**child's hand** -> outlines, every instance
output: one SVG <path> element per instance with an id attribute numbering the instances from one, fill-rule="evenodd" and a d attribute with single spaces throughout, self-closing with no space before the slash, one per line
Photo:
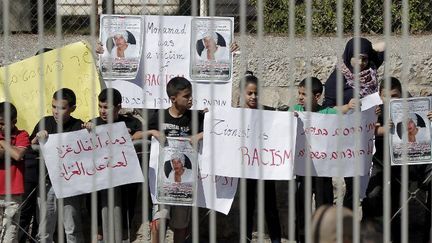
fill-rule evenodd
<path id="1" fill-rule="evenodd" d="M 240 49 L 238 44 L 236 43 L 238 42 L 232 42 L 230 45 L 230 52 L 236 54 L 234 55 L 239 54 L 240 54 Z"/>
<path id="2" fill-rule="evenodd" d="M 375 112 L 377 116 L 381 116 L 382 115 L 382 111 L 380 106 L 376 106 Z"/>
<path id="3" fill-rule="evenodd" d="M 388 124 L 389 130 L 392 130 L 394 127 L 394 122 L 393 124 L 392 120 L 389 120 Z"/>
<path id="4" fill-rule="evenodd" d="M 147 131 L 149 132 L 151 136 L 155 137 L 159 142 L 160 144 L 164 144 L 165 140 L 165 136 L 164 133 L 159 132 L 161 131 L 155 130 L 149 130 L 151 131 Z"/>
<path id="5" fill-rule="evenodd" d="M 429 111 L 427 115 L 427 118 L 430 120 L 428 121 L 432 121 L 432 111 Z"/>
<path id="6" fill-rule="evenodd" d="M 103 45 L 101 41 L 97 41 L 95 49 L 95 52 L 98 54 L 103 54 L 104 52 Z"/>
<path id="7" fill-rule="evenodd" d="M 94 123 L 90 122 L 86 122 L 82 124 L 82 128 L 84 128 L 88 130 L 88 131 L 92 131 L 95 127 Z"/>
<path id="8" fill-rule="evenodd" d="M 203 139 L 203 132 L 196 134 L 190 137 L 190 142 L 192 146 L 197 146 L 199 142 L 199 141 Z"/>
<path id="9" fill-rule="evenodd" d="M 36 135 L 37 140 L 40 142 L 45 141 L 48 137 L 48 132 L 45 130 L 41 130 L 43 131 L 39 131 Z"/>
<path id="10" fill-rule="evenodd" d="M 357 103 L 355 99 L 351 99 L 348 104 L 348 108 L 351 109 L 355 109 L 357 107 Z"/>

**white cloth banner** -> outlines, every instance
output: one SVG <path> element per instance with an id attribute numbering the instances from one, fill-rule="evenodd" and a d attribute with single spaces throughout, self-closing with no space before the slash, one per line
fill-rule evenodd
<path id="1" fill-rule="evenodd" d="M 205 114 L 204 125 L 203 156 L 202 172 L 208 174 L 231 177 L 243 177 L 257 179 L 280 180 L 288 180 L 293 179 L 294 153 L 297 122 L 293 112 L 283 112 L 236 108 L 223 108 L 221 107 Z"/>
<path id="2" fill-rule="evenodd" d="M 94 132 L 90 132 L 85 129 L 68 133 L 50 134 L 46 143 L 41 144 L 41 148 L 50 179 L 57 198 L 63 198 L 91 192 L 131 183 L 143 182 L 144 179 L 137 155 L 129 134 L 124 122 L 97 126 Z"/>
<path id="3" fill-rule="evenodd" d="M 238 180 L 237 178 L 233 178 L 203 174 L 199 172 L 197 176 L 197 192 L 196 205 L 199 207 L 211 209 L 225 214 L 229 213 L 237 188 Z M 160 150 L 159 142 L 154 138 L 152 137 L 149 166 L 149 182 L 151 195 L 153 203 L 160 203 L 157 199 L 157 183 L 156 183 L 159 166 Z M 198 158 L 200 167 L 201 165 L 201 157 L 199 154 Z M 176 204 L 175 202 L 170 204 Z"/>
<path id="4" fill-rule="evenodd" d="M 204 18 L 185 16 L 144 16 L 144 41 L 139 68 L 135 79 L 123 80 L 105 80 L 106 85 L 117 89 L 121 92 L 123 99 L 122 107 L 127 108 L 146 108 L 151 109 L 168 108 L 171 104 L 166 92 L 166 85 L 171 78 L 178 76 L 185 77 L 193 83 L 193 109 L 202 109 L 212 106 L 231 106 L 232 76 L 232 54 L 228 51 L 228 61 L 221 62 L 217 60 L 202 63 L 195 60 L 199 53 L 205 52 L 203 38 L 210 34 L 217 43 L 219 50 L 228 49 L 233 37 L 233 18 Z M 137 16 L 120 16 L 127 22 L 128 18 L 133 20 Z M 102 31 L 110 29 L 106 26 L 101 26 Z M 101 36 L 108 36 L 108 33 L 102 33 Z"/>
<path id="5" fill-rule="evenodd" d="M 361 112 L 361 120 L 356 124 L 358 114 L 353 113 L 348 115 L 325 114 L 302 112 L 298 112 L 299 116 L 298 130 L 296 146 L 296 154 L 295 173 L 298 175 L 306 175 L 307 150 L 304 148 L 309 147 L 309 157 L 311 160 L 311 175 L 331 177 L 335 176 L 350 177 L 358 175 L 366 175 L 369 171 L 374 151 L 374 139 L 375 125 L 377 120 L 374 107 L 368 110 Z"/>

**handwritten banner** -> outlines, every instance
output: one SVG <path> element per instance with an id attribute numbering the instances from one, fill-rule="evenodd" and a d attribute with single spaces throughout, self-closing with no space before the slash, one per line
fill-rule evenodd
<path id="1" fill-rule="evenodd" d="M 126 108 L 168 108 L 171 104 L 166 92 L 166 84 L 172 77 L 181 76 L 191 80 L 191 52 L 196 53 L 190 48 L 196 44 L 192 43 L 192 31 L 192 21 L 195 19 L 201 19 L 187 16 L 143 16 L 144 20 L 144 46 L 141 55 L 141 60 L 137 75 L 135 79 L 127 80 L 105 80 L 107 87 L 113 87 L 119 90 L 123 97 L 123 101 L 122 106 Z M 229 51 L 229 65 L 225 65 L 229 70 L 229 75 L 221 75 L 221 80 L 214 79 L 215 75 L 197 75 L 193 74 L 193 109 L 203 109 L 212 106 L 231 106 L 231 100 L 232 78 L 231 72 L 232 66 L 232 55 Z M 224 37 L 226 48 L 228 48 L 233 36 L 233 27 L 228 25 L 229 28 L 224 29 Z M 233 18 L 212 18 L 215 20 L 233 22 Z M 136 18 L 136 16 L 121 16 L 126 20 L 129 18 Z M 101 30 L 107 29 L 107 26 L 101 26 Z M 211 72 L 214 69 L 207 67 Z M 109 33 L 100 34 L 105 36 Z"/>
<path id="2" fill-rule="evenodd" d="M 374 151 L 374 136 L 376 120 L 375 108 L 372 108 L 361 113 L 361 119 L 358 125 L 354 122 L 358 119 L 355 113 L 341 116 L 336 114 L 322 114 L 316 113 L 298 112 L 300 120 L 298 124 L 298 129 L 296 145 L 296 156 L 295 173 L 298 175 L 306 175 L 306 167 L 307 157 L 309 157 L 311 162 L 311 175 L 316 176 L 324 176 L 331 177 L 335 176 L 352 177 L 358 175 L 365 175 L 368 173 Z M 309 147 L 308 152 L 305 148 Z"/>
<path id="3" fill-rule="evenodd" d="M 211 209 L 225 214 L 229 213 L 237 189 L 238 179 L 204 174 L 199 169 L 196 179 L 197 185 L 196 206 Z M 160 158 L 166 156 L 165 152 L 159 153 L 164 150 L 160 150 L 160 143 L 154 138 L 152 138 L 149 166 L 149 184 L 153 203 L 162 203 L 158 200 L 157 193 L 157 183 L 158 173 L 160 166 Z M 202 165 L 200 153 L 198 156 L 199 168 Z M 182 205 L 181 203 L 169 203 L 171 204 Z"/>
<path id="4" fill-rule="evenodd" d="M 297 127 L 297 120 L 292 112 L 282 112 L 235 108 L 219 108 L 205 114 L 204 123 L 203 160 L 202 172 L 208 174 L 231 177 L 242 177 L 258 179 L 281 180 L 289 180 L 293 178 L 295 136 Z"/>
<path id="5" fill-rule="evenodd" d="M 58 198 L 63 198 L 91 192 L 126 184 L 139 182 L 143 182 L 144 178 L 141 170 L 136 152 L 125 124 L 122 122 L 112 124 L 97 126 L 94 133 L 90 133 L 85 129 L 73 132 L 56 134 L 51 134 L 45 144 L 41 144 L 42 151 L 48 171 L 55 193 Z"/>
<path id="6" fill-rule="evenodd" d="M 100 91 L 100 83 L 98 74 L 92 52 L 85 43 L 79 42 L 42 54 L 42 56 L 35 56 L 5 67 L 0 68 L 0 99 L 12 102 L 16 107 L 18 111 L 18 121 L 17 126 L 31 132 L 41 116 L 52 115 L 51 107 L 52 97 L 55 91 L 63 87 L 72 89 L 75 93 L 77 98 L 77 107 L 73 114 L 74 116 L 83 120 L 88 120 L 97 115 L 91 112 L 97 110 L 97 104 L 92 101 L 93 97 L 97 97 Z M 42 99 L 43 107 L 39 107 L 42 93 Z M 40 84 L 44 86 L 40 90 Z"/>

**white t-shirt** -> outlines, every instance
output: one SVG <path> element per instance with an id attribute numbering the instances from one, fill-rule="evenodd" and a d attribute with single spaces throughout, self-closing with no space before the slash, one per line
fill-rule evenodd
<path id="1" fill-rule="evenodd" d="M 182 175 L 181 176 L 181 183 L 189 182 L 193 182 L 193 174 L 191 169 L 185 168 L 184 167 L 184 171 Z M 175 182 L 175 172 L 176 171 L 172 170 L 169 175 L 168 178 L 169 181 L 171 182 Z"/>
<path id="2" fill-rule="evenodd" d="M 227 47 L 223 47 L 219 46 L 218 47 L 215 53 L 214 52 L 215 61 L 219 62 L 222 61 L 229 61 L 230 53 Z M 208 60 L 207 53 L 207 49 L 204 49 L 201 54 L 201 58 L 204 60 Z"/>
<path id="3" fill-rule="evenodd" d="M 125 50 L 124 53 L 124 57 L 127 58 L 131 58 L 138 57 L 139 55 L 138 51 L 136 47 L 136 45 L 128 44 L 128 46 Z M 117 46 L 114 46 L 112 50 L 111 51 L 111 57 L 117 58 Z"/>

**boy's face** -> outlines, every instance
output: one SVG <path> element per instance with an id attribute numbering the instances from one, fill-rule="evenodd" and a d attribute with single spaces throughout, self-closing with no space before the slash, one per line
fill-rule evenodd
<path id="1" fill-rule="evenodd" d="M 179 109 L 190 109 L 192 106 L 192 90 L 190 89 L 186 89 L 179 91 L 176 96 L 171 96 L 170 98 L 173 104 Z"/>
<path id="2" fill-rule="evenodd" d="M 245 103 L 247 108 L 249 108 L 256 109 L 258 105 L 258 100 L 257 102 L 258 96 L 257 87 L 255 84 L 251 83 L 249 83 L 245 88 Z"/>
<path id="3" fill-rule="evenodd" d="M 306 108 L 309 101 L 313 103 L 311 103 L 311 107 L 314 107 L 318 105 L 318 101 L 321 95 L 322 94 L 318 93 L 312 96 L 312 100 L 307 97 L 307 93 L 305 87 L 299 87 L 298 90 L 298 104 Z"/>
<path id="4" fill-rule="evenodd" d="M 390 90 L 390 99 L 392 99 L 401 98 L 402 96 L 401 92 L 397 89 L 394 89 Z M 383 102 L 385 102 L 389 100 L 389 99 L 386 98 L 386 94 L 385 90 L 381 90 L 380 92 L 380 96 Z"/>
<path id="5" fill-rule="evenodd" d="M 6 131 L 6 123 L 7 123 L 3 116 L 1 114 L 0 117 L 0 133 L 3 137 L 5 135 Z M 12 130 L 14 128 L 17 121 L 16 117 L 15 119 L 12 120 L 10 124 L 10 130 Z"/>
<path id="6" fill-rule="evenodd" d="M 181 174 L 183 167 L 183 165 L 181 161 L 177 159 L 173 159 L 172 162 L 173 169 L 177 174 Z"/>
<path id="7" fill-rule="evenodd" d="M 75 110 L 76 106 L 70 106 L 67 100 L 62 99 L 60 100 L 53 99 L 52 102 L 52 113 L 54 118 L 56 122 L 60 122 L 61 121 L 64 123 L 69 120 L 71 113 Z"/>
<path id="8" fill-rule="evenodd" d="M 113 106 L 114 105 L 109 105 L 108 102 L 103 102 L 99 101 L 98 105 L 99 115 L 102 120 L 106 122 L 108 122 L 110 116 L 112 116 L 112 119 L 115 120 L 117 119 L 119 112 L 121 108 L 121 105 Z"/>

